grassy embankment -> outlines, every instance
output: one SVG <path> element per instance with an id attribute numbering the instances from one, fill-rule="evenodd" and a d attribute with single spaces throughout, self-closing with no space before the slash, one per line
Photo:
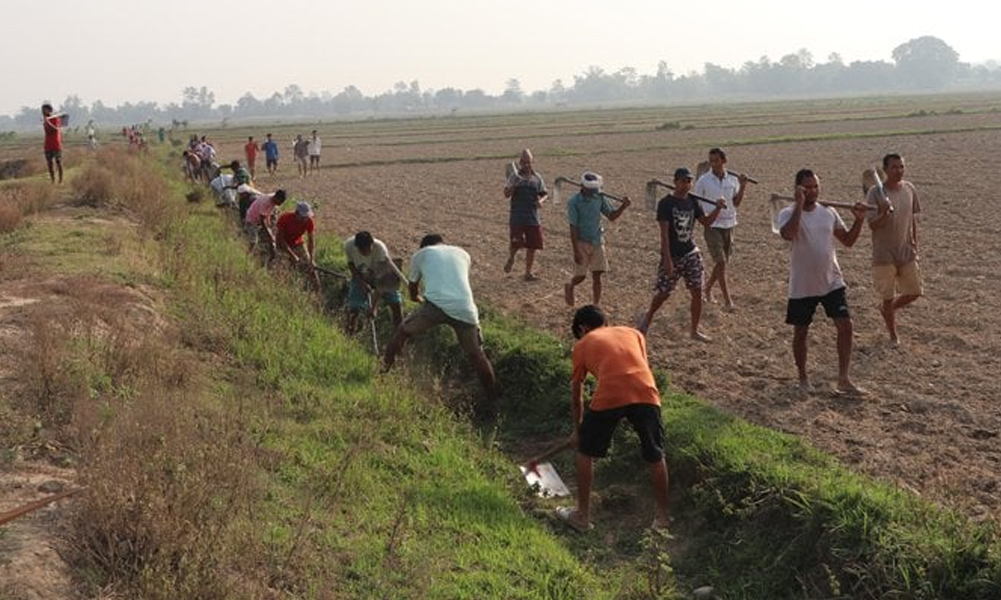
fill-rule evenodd
<path id="1" fill-rule="evenodd" d="M 376 361 L 356 342 L 342 336 L 337 325 L 293 279 L 271 276 L 251 263 L 230 219 L 209 203 L 186 205 L 181 184 L 169 183 L 159 163 L 103 152 L 72 175 L 72 205 L 36 215 L 2 238 L 5 280 L 45 279 L 59 298 L 26 318 L 27 342 L 20 388 L 3 397 L 4 412 L 12 416 L 4 430 L 4 445 L 36 448 L 65 447 L 78 463 L 80 482 L 90 489 L 76 502 L 69 553 L 87 590 L 141 598 L 268 597 L 357 598 L 588 598 L 638 597 L 648 586 L 631 565 L 598 574 L 569 550 L 564 539 L 520 509 L 521 477 L 501 455 L 484 450 L 476 432 L 442 404 L 419 394 L 404 376 L 378 377 Z M 164 319 L 132 305 L 158 309 Z"/>

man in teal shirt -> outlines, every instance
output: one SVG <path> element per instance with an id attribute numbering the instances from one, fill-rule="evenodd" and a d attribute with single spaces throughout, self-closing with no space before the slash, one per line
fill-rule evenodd
<path id="1" fill-rule="evenodd" d="M 605 252 L 601 219 L 602 214 L 610 221 L 616 220 L 631 203 L 629 196 L 624 196 L 618 208 L 614 207 L 606 196 L 601 193 L 602 179 L 598 174 L 588 171 L 583 174 L 581 180 L 581 190 L 569 200 L 567 214 L 570 227 L 570 236 L 574 258 L 574 270 L 571 280 L 564 286 L 565 300 L 570 307 L 575 303 L 574 288 L 583 281 L 590 272 L 592 279 L 592 304 L 599 305 L 602 291 L 601 276 L 609 268 Z"/>
<path id="2" fill-rule="evenodd" d="M 469 283 L 470 255 L 460 247 L 444 244 L 441 234 L 428 234 L 421 240 L 420 249 L 411 257 L 408 284 L 411 301 L 420 303 L 420 307 L 406 317 L 396 330 L 386 349 L 384 360 L 384 370 L 388 371 L 394 364 L 396 355 L 402 350 L 408 338 L 426 331 L 438 325 L 447 324 L 455 331 L 460 346 L 472 361 L 480 380 L 487 392 L 489 402 L 479 408 L 491 411 L 496 410 L 496 381 L 493 368 L 483 349 L 483 341 L 479 326 L 478 312 Z"/>

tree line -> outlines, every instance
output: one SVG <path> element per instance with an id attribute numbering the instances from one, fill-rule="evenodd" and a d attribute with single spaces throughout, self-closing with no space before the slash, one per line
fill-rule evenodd
<path id="1" fill-rule="evenodd" d="M 98 100 L 88 107 L 75 95 L 67 97 L 58 110 L 71 115 L 71 125 L 79 127 L 92 120 L 102 126 L 118 126 L 141 123 L 223 122 L 257 117 L 310 118 L 365 116 L 397 116 L 411 114 L 452 114 L 462 111 L 502 110 L 594 105 L 606 103 L 671 103 L 799 96 L 827 96 L 1001 88 L 1001 66 L 994 62 L 976 66 L 960 61 L 958 53 L 941 39 L 925 35 L 897 46 L 892 52 L 892 61 L 856 61 L 846 64 L 836 52 L 819 64 L 805 48 L 774 61 L 765 56 L 732 69 L 706 62 L 703 71 L 677 75 L 661 60 L 655 74 L 641 74 L 629 66 L 610 73 L 594 65 L 568 82 L 556 79 L 549 89 L 525 92 L 517 78 L 508 79 L 503 93 L 493 96 L 480 89 L 463 90 L 451 87 L 436 90 L 422 89 L 418 81 L 400 82 L 381 94 L 367 96 L 351 84 L 338 93 L 305 93 L 298 84 L 288 84 L 284 90 L 261 100 L 247 92 L 233 104 L 216 104 L 215 94 L 205 86 L 183 88 L 181 101 L 161 105 L 155 102 L 126 103 L 112 108 Z M 39 107 L 23 107 L 16 116 L 0 116 L 0 131 L 37 129 Z"/>

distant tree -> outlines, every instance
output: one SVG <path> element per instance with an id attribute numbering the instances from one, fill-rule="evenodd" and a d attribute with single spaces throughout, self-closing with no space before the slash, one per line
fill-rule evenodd
<path id="1" fill-rule="evenodd" d="M 906 86 L 921 89 L 931 89 L 940 88 L 951 82 L 956 73 L 959 61 L 959 54 L 941 39 L 933 36 L 923 36 L 909 41 L 896 47 L 892 52 L 893 59 L 896 63 L 896 71 L 900 82 Z"/>
<path id="2" fill-rule="evenodd" d="M 303 90 L 296 84 L 290 84 L 285 87 L 283 98 L 284 104 L 290 106 L 296 106 L 302 103 L 305 97 Z"/>
<path id="3" fill-rule="evenodd" d="M 525 94 L 522 90 L 521 85 L 519 80 L 515 78 L 509 78 L 506 83 L 506 87 L 501 97 L 502 101 L 509 104 L 519 104 L 523 102 Z"/>

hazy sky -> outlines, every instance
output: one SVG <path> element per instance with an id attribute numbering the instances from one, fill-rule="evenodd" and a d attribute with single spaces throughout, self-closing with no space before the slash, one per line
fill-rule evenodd
<path id="1" fill-rule="evenodd" d="M 470 0 L 52 0 L 39 4 L 25 0 L 6 0 L 2 9 L 0 114 L 12 114 L 50 99 L 56 106 L 73 93 L 89 106 L 97 99 L 112 107 L 127 101 L 180 102 L 184 86 L 209 87 L 218 102 L 234 104 L 247 91 L 261 100 L 293 83 L 307 92 L 337 92 L 352 84 L 368 96 L 391 89 L 395 82 L 417 80 L 423 90 L 451 87 L 501 93 L 510 78 L 518 79 L 524 92 L 548 89 L 556 78 L 569 85 L 592 65 L 611 73 L 629 65 L 643 74 L 653 74 L 663 59 L 675 74 L 701 70 L 706 62 L 729 68 L 767 56 L 774 62 L 805 47 L 819 64 L 835 51 L 845 60 L 890 60 L 893 47 L 924 34 L 939 37 L 958 52 L 962 61 L 975 63 L 1001 59 L 997 22 L 986 17 L 983 1 L 963 0 L 949 2 L 840 0 L 819 2 L 721 0 L 681 4 L 667 0 L 537 0 L 531 3 Z"/>

